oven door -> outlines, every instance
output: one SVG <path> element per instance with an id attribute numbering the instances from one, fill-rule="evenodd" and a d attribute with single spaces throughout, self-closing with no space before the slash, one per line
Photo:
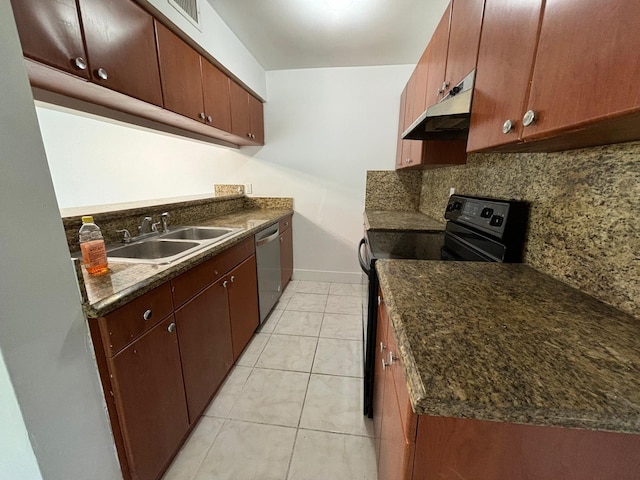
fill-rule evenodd
<path id="1" fill-rule="evenodd" d="M 377 323 L 377 315 L 378 279 L 375 270 L 375 259 L 371 251 L 366 235 L 360 242 L 358 249 L 358 258 L 363 274 L 362 279 L 363 283 L 362 320 L 363 344 L 363 386 L 364 390 L 363 401 L 363 413 L 372 419 L 373 413 L 373 389 L 376 333 Z"/>

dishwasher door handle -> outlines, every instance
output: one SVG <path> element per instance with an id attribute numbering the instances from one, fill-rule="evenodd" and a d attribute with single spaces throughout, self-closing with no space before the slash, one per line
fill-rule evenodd
<path id="1" fill-rule="evenodd" d="M 256 242 L 256 246 L 261 246 L 265 244 L 269 243 L 273 241 L 279 237 L 279 230 L 276 230 L 275 233 L 265 238 L 260 239 Z"/>

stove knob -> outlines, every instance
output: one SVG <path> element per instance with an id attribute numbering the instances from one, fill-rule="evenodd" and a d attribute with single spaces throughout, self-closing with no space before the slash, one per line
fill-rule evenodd
<path id="1" fill-rule="evenodd" d="M 504 217 L 503 217 L 499 215 L 494 215 L 491 217 L 490 224 L 491 226 L 500 227 L 503 223 Z"/>
<path id="2" fill-rule="evenodd" d="M 455 203 L 454 201 L 453 208 L 455 210 L 461 210 L 462 206 L 462 203 L 458 201 L 456 201 Z"/>
<path id="3" fill-rule="evenodd" d="M 485 207 L 481 212 L 481 217 L 484 218 L 491 218 L 491 217 L 493 214 L 494 210 L 491 208 Z"/>

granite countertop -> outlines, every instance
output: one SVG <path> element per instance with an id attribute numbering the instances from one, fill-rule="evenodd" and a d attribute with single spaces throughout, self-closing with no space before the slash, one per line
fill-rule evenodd
<path id="1" fill-rule="evenodd" d="M 396 337 L 414 411 L 419 414 L 552 426 L 582 428 L 639 434 L 640 427 L 640 321 L 523 264 L 514 264 L 399 260 L 378 260 L 377 267 L 382 291 Z"/>
<path id="2" fill-rule="evenodd" d="M 415 231 L 444 231 L 446 224 L 444 220 L 437 220 L 433 218 L 416 211 L 392 211 L 366 210 L 364 214 L 365 226 L 366 230 L 392 230 Z"/>
<path id="3" fill-rule="evenodd" d="M 80 290 L 83 296 L 83 311 L 88 318 L 97 318 L 106 314 L 186 271 L 198 264 L 216 255 L 288 215 L 293 213 L 293 209 L 273 209 L 251 208 L 220 216 L 194 224 L 202 226 L 213 226 L 236 227 L 243 229 L 241 232 L 216 245 L 205 248 L 168 265 L 155 265 L 139 263 L 128 263 L 109 261 L 109 273 L 98 276 L 90 276 L 83 267 L 79 267 Z"/>

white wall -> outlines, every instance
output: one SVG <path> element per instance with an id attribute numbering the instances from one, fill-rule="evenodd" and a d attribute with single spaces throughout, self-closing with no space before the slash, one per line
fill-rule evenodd
<path id="1" fill-rule="evenodd" d="M 199 5 L 201 13 L 201 32 L 165 0 L 146 0 L 160 11 L 176 25 L 241 80 L 258 95 L 265 99 L 267 95 L 264 69 L 229 28 L 209 3 L 205 0 L 199 0 Z"/>
<path id="2" fill-rule="evenodd" d="M 213 191 L 213 183 L 252 183 L 255 196 L 290 196 L 295 198 L 294 261 L 296 278 L 307 278 L 357 281 L 359 277 L 355 248 L 362 232 L 366 173 L 367 169 L 392 169 L 394 165 L 400 93 L 412 70 L 413 66 L 388 66 L 384 67 L 329 68 L 267 72 L 269 102 L 265 106 L 266 147 L 235 150 L 206 144 L 45 107 L 38 108 L 39 121 L 59 203 L 62 208 L 205 193 Z"/>
<path id="3" fill-rule="evenodd" d="M 254 193 L 267 196 L 287 194 L 295 197 L 294 260 L 297 278 L 358 281 L 360 275 L 356 257 L 356 248 L 362 233 L 366 173 L 367 169 L 393 169 L 395 158 L 400 94 L 414 66 L 387 66 L 382 67 L 328 68 L 266 72 L 269 100 L 265 108 L 267 144 L 239 174 L 240 183 L 252 182 L 256 186 Z"/>
<path id="4" fill-rule="evenodd" d="M 2 68 L 0 75 L 0 237 L 0 353 L 5 361 L 0 363 L 0 411 L 16 413 L 16 398 L 22 415 L 11 422 L 1 422 L 0 434 L 4 439 L 16 439 L 15 448 L 0 448 L 0 477 L 14 479 L 37 479 L 40 475 L 47 480 L 87 479 L 88 471 L 92 479 L 121 479 L 86 323 L 80 305 L 80 300 L 41 138 L 9 0 L 0 0 L 0 57 Z M 28 433 L 32 452 L 25 442 Z M 4 476 L 5 468 L 10 469 L 10 475 Z"/>

